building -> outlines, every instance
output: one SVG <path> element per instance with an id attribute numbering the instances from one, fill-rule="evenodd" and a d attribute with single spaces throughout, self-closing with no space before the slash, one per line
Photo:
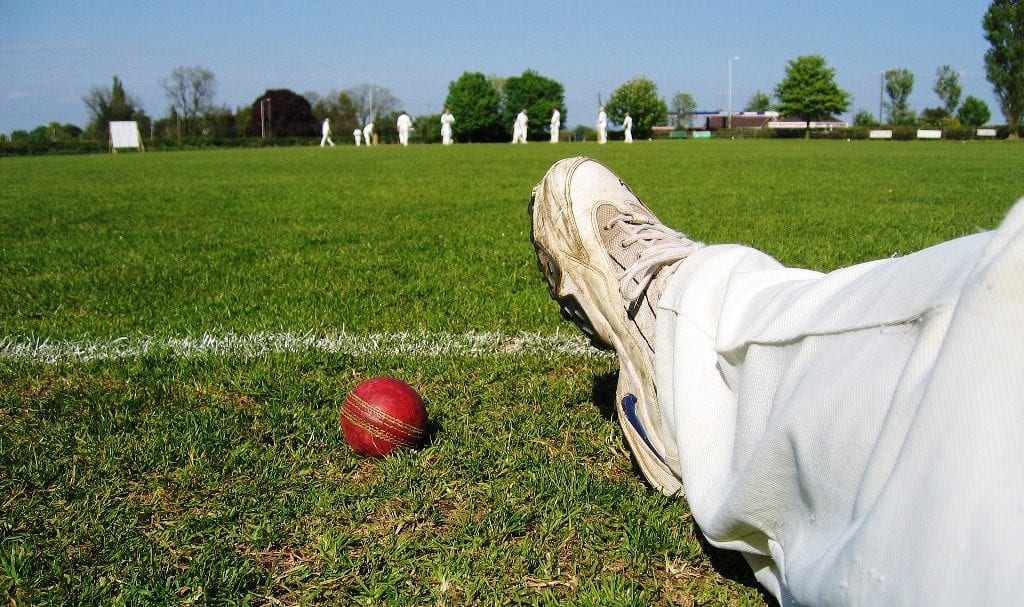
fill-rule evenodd
<path id="1" fill-rule="evenodd" d="M 727 128 L 730 116 L 727 112 L 720 110 L 713 111 L 697 111 L 681 117 L 678 112 L 669 112 L 667 116 L 666 125 L 653 127 L 653 132 L 674 131 L 681 127 L 695 131 L 715 131 Z M 731 117 L 731 128 L 752 129 L 807 129 L 809 123 L 793 118 L 781 117 L 778 111 L 764 111 L 760 112 L 734 112 Z M 816 129 L 823 129 L 844 128 L 850 125 L 844 121 L 833 119 L 830 120 L 811 122 L 809 128 Z M 687 116 L 691 126 L 685 126 Z"/>

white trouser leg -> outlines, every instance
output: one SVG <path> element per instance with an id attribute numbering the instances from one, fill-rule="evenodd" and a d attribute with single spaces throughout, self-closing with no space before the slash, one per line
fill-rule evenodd
<path id="1" fill-rule="evenodd" d="M 761 582 L 785 603 L 922 604 L 1004 604 L 1019 599 L 1016 581 L 1024 562 L 1024 382 L 1024 201 L 1017 204 L 998 231 L 960 238 L 904 257 L 868 263 L 826 274 L 787 268 L 760 252 L 742 246 L 708 246 L 680 264 L 659 306 L 656 364 L 658 394 L 665 420 L 678 445 L 683 485 L 696 522 L 714 545 L 744 551 Z"/>

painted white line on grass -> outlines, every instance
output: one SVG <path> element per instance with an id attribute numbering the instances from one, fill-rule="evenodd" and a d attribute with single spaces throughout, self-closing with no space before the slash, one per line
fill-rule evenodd
<path id="1" fill-rule="evenodd" d="M 50 363 L 139 358 L 151 354 L 167 354 L 183 357 L 196 357 L 208 355 L 232 355 L 248 357 L 306 351 L 328 352 L 355 356 L 388 355 L 419 357 L 468 356 L 572 355 L 604 357 L 611 355 L 592 348 L 587 340 L 579 335 L 524 333 L 509 335 L 491 332 L 462 334 L 425 332 L 316 335 L 284 333 L 228 334 L 175 338 L 117 338 L 107 341 L 58 341 L 5 337 L 0 338 L 0 358 Z"/>

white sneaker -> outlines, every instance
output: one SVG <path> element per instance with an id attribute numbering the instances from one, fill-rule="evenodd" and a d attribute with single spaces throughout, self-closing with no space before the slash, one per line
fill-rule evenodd
<path id="1" fill-rule="evenodd" d="M 564 317 L 576 323 L 597 347 L 616 350 L 621 364 L 615 402 L 619 420 L 635 458 L 648 481 L 667 495 L 682 493 L 677 450 L 671 437 L 666 436 L 654 382 L 654 353 L 657 304 L 675 264 L 703 246 L 664 226 L 656 217 L 610 169 L 594 160 L 578 156 L 557 162 L 534 189 L 530 207 L 533 225 L 532 237 L 540 268 L 546 277 L 553 299 L 560 304 Z"/>

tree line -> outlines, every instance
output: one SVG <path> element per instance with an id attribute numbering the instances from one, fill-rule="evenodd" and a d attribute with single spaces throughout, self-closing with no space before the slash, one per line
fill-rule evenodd
<path id="1" fill-rule="evenodd" d="M 968 95 L 961 103 L 962 91 L 958 72 L 946 64 L 937 69 L 933 90 L 941 102 L 940 106 L 923 109 L 919 114 L 909 106 L 908 100 L 914 86 L 914 74 L 906 68 L 889 69 L 881 75 L 879 114 L 863 108 L 857 110 L 853 120 L 854 125 L 872 127 L 884 124 L 903 126 L 917 125 L 940 128 L 978 127 L 988 123 L 991 118 L 991 111 L 982 99 Z M 756 91 L 744 107 L 744 111 L 767 111 L 776 110 L 783 114 L 793 116 L 808 116 L 812 120 L 820 120 L 848 111 L 850 107 L 850 95 L 836 86 L 831 79 L 834 74 L 827 66 L 823 57 L 815 55 L 798 57 L 790 63 L 786 77 L 775 89 L 775 98 L 762 91 Z"/>
<path id="2" fill-rule="evenodd" d="M 395 120 L 402 109 L 400 102 L 387 87 L 365 83 L 348 89 L 320 94 L 312 91 L 299 95 L 287 89 L 270 89 L 257 96 L 250 105 L 232 109 L 214 102 L 217 88 L 216 76 L 203 66 L 181 66 L 160 82 L 170 105 L 165 116 L 156 120 L 147 115 L 138 99 L 127 92 L 116 74 L 110 87 L 94 87 L 82 99 L 91 117 L 85 128 L 53 122 L 30 131 L 14 131 L 11 141 L 106 141 L 109 121 L 136 120 L 144 137 L 170 140 L 252 138 L 317 137 L 323 118 L 330 118 L 335 136 L 342 136 L 373 121 L 379 138 L 386 142 L 398 140 Z M 547 139 L 552 109 L 561 111 L 561 129 L 568 121 L 563 84 L 530 69 L 517 76 L 503 77 L 468 71 L 449 84 L 448 93 L 439 111 L 414 118 L 414 128 L 420 142 L 440 141 L 440 112 L 447 107 L 456 117 L 452 133 L 459 142 L 508 141 L 516 114 L 525 109 L 529 117 L 528 138 Z M 937 68 L 933 89 L 942 104 L 916 112 L 907 104 L 916 78 L 907 68 L 893 68 L 881 74 L 880 87 L 885 95 L 877 116 L 865 108 L 856 112 L 853 124 L 861 126 L 918 124 L 946 128 L 986 125 L 992 112 L 982 99 L 969 95 L 963 99 L 958 73 L 949 64 Z M 981 23 L 990 46 L 984 57 L 987 73 L 1012 137 L 1019 137 L 1024 126 L 1024 2 L 1020 0 L 993 0 Z M 784 78 L 770 94 L 757 90 L 743 109 L 750 111 L 777 110 L 781 115 L 810 122 L 831 119 L 850 110 L 851 96 L 836 84 L 834 70 L 821 55 L 802 55 L 788 62 Z M 637 76 L 614 90 L 605 105 L 610 121 L 621 124 L 627 111 L 631 114 L 635 136 L 646 137 L 656 125 L 665 124 L 669 107 L 649 78 Z M 697 109 L 691 94 L 679 91 L 672 99 L 672 107 L 684 120 Z M 590 131 L 581 124 L 576 132 Z"/>
<path id="3" fill-rule="evenodd" d="M 144 138 L 183 142 L 192 139 L 274 138 L 319 137 L 322 120 L 329 119 L 335 136 L 345 135 L 374 121 L 376 134 L 383 143 L 397 140 L 396 118 L 402 111 L 400 100 L 385 86 L 365 83 L 342 91 L 333 90 L 325 94 L 309 91 L 300 95 L 288 89 L 270 89 L 257 96 L 251 104 L 232 109 L 214 103 L 217 85 L 213 72 L 201 66 L 181 66 L 161 81 L 169 104 L 167 115 L 156 120 L 146 113 L 137 97 L 127 92 L 121 79 L 115 74 L 109 87 L 93 87 L 82 99 L 91 116 L 85 128 L 51 122 L 30 132 L 13 132 L 12 141 L 67 141 L 74 140 L 107 141 L 110 121 L 136 120 Z M 430 143 L 440 140 L 440 109 L 450 109 L 457 117 L 452 134 L 461 142 L 495 142 L 509 139 L 515 115 L 524 108 L 530 114 L 529 137 L 547 137 L 552 109 L 560 109 L 562 126 L 569 116 L 564 101 L 564 85 L 529 68 L 518 76 L 501 77 L 468 71 L 449 84 L 448 94 L 437 113 L 417 117 L 413 126 L 420 141 Z M 635 132 L 641 137 L 666 116 L 667 108 L 652 80 L 637 77 L 614 91 L 606 106 L 612 120 L 621 121 L 626 112 L 633 111 Z"/>

